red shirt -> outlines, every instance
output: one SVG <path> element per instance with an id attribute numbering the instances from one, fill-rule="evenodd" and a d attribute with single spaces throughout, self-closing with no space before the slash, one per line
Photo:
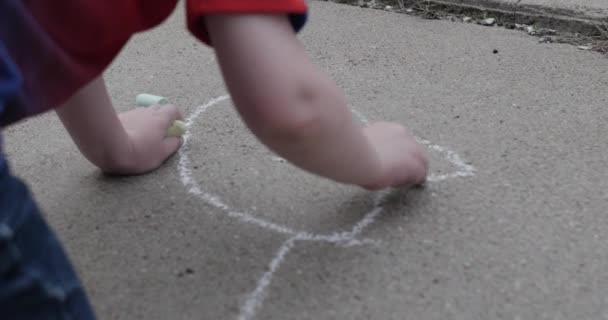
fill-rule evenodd
<path id="1" fill-rule="evenodd" d="M 143 31 L 158 25 L 172 13 L 179 0 L 1 0 L 0 5 L 0 65 L 15 66 L 18 85 L 14 92 L 4 93 L 0 100 L 0 127 L 28 116 L 42 112 L 60 104 L 81 87 L 102 73 L 116 56 L 134 33 Z M 218 13 L 276 13 L 289 15 L 295 31 L 299 31 L 306 21 L 307 6 L 304 0 L 186 0 L 187 29 L 202 42 L 210 45 L 205 28 L 204 15 Z"/>

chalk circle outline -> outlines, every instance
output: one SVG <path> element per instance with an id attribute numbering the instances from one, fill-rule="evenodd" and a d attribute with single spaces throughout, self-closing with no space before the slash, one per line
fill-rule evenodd
<path id="1" fill-rule="evenodd" d="M 229 95 L 224 95 L 215 98 L 195 109 L 185 120 L 187 131 L 183 136 L 183 144 L 178 152 L 179 159 L 178 164 L 178 169 L 182 183 L 187 188 L 188 192 L 200 198 L 209 205 L 221 210 L 230 217 L 268 229 L 279 233 L 293 236 L 302 239 L 341 243 L 346 246 L 361 244 L 361 242 L 375 242 L 370 240 L 359 241 L 350 236 L 358 228 L 361 223 L 365 222 L 365 217 L 358 223 L 353 226 L 353 230 L 349 232 L 343 231 L 330 234 L 317 234 L 313 232 L 302 230 L 296 230 L 287 226 L 258 217 L 246 210 L 238 210 L 227 204 L 220 196 L 204 191 L 199 183 L 193 178 L 189 155 L 190 147 L 189 143 L 190 137 L 190 128 L 198 118 L 210 108 L 222 102 L 230 100 Z M 467 177 L 475 175 L 475 168 L 470 164 L 466 162 L 455 152 L 445 147 L 433 144 L 429 140 L 418 139 L 418 142 L 425 145 L 429 148 L 445 155 L 446 160 L 456 166 L 458 170 L 451 173 L 441 174 L 432 174 L 427 177 L 427 182 L 437 182 L 458 177 Z M 370 210 L 382 209 L 382 203 L 388 192 L 377 192 L 373 206 Z M 364 126 L 369 122 L 359 111 L 352 109 L 353 115 L 359 119 Z"/>
<path id="2" fill-rule="evenodd" d="M 237 317 L 238 320 L 253 320 L 264 302 L 268 288 L 273 279 L 274 273 L 278 270 L 288 254 L 295 247 L 296 242 L 307 241 L 325 242 L 338 246 L 347 247 L 372 243 L 377 245 L 377 241 L 369 239 L 357 239 L 360 234 L 369 226 L 374 223 L 376 219 L 384 210 L 383 203 L 390 192 L 386 190 L 374 193 L 373 205 L 358 222 L 353 225 L 350 231 L 335 232 L 329 235 L 315 234 L 304 231 L 297 231 L 285 226 L 257 217 L 246 211 L 235 211 L 218 196 L 203 191 L 199 183 L 194 179 L 190 168 L 189 145 L 190 134 L 188 130 L 183 137 L 185 141 L 179 151 L 178 171 L 183 185 L 188 188 L 188 192 L 200 198 L 209 205 L 219 209 L 231 217 L 247 223 L 251 223 L 260 227 L 290 236 L 282 244 L 268 265 L 266 270 L 258 280 L 255 289 L 247 295 L 245 301 L 241 304 L 239 313 Z M 459 169 L 452 173 L 438 175 L 432 174 L 427 178 L 427 182 L 437 182 L 458 177 L 466 177 L 475 175 L 475 168 L 461 159 L 457 153 L 445 147 L 433 144 L 429 140 L 417 139 L 431 149 L 443 154 L 447 161 L 455 165 Z M 190 128 L 198 117 L 212 106 L 229 99 L 227 95 L 218 97 L 195 109 L 186 121 L 186 127 Z M 356 110 L 352 110 L 353 114 L 361 121 L 363 125 L 367 124 L 367 119 Z"/>

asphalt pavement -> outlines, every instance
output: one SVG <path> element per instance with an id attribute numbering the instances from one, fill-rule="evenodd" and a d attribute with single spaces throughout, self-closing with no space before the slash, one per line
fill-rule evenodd
<path id="1" fill-rule="evenodd" d="M 544 8 L 568 10 L 568 11 L 577 12 L 585 16 L 597 18 L 608 18 L 608 3 L 603 0 L 461 0 L 464 2 L 477 1 L 482 4 L 488 4 L 492 2 L 518 6 L 533 6 L 541 10 Z"/>

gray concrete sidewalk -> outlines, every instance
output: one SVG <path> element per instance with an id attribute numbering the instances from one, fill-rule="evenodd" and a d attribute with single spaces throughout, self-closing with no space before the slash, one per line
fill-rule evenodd
<path id="1" fill-rule="evenodd" d="M 424 188 L 378 196 L 307 175 L 274 157 L 257 142 L 239 120 L 229 100 L 211 100 L 226 94 L 212 51 L 196 43 L 185 31 L 182 9 L 156 30 L 135 37 L 105 75 L 118 110 L 133 108 L 135 95 L 144 91 L 168 96 L 189 118 L 189 138 L 182 152 L 157 171 L 145 176 L 115 179 L 105 178 L 81 157 L 53 114 L 36 118 L 9 129 L 5 134 L 7 151 L 16 171 L 27 180 L 78 267 L 101 319 L 415 319 L 608 319 L 608 169 L 608 94 L 608 65 L 605 56 L 568 45 L 538 43 L 537 39 L 516 31 L 469 24 L 424 20 L 413 16 L 312 1 L 310 20 L 300 37 L 314 60 L 342 86 L 352 108 L 365 119 L 402 121 L 427 143 L 432 160 L 432 181 Z"/>

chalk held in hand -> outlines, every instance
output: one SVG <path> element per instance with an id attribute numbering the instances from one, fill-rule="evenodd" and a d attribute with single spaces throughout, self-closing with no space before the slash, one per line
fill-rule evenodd
<path id="1" fill-rule="evenodd" d="M 141 106 L 147 107 L 153 105 L 161 105 L 168 104 L 168 100 L 163 97 L 145 93 L 143 93 L 136 96 L 136 103 Z M 167 137 L 179 137 L 183 135 L 187 131 L 187 127 L 185 122 L 179 120 L 175 120 L 171 127 L 167 131 Z"/>
<path id="2" fill-rule="evenodd" d="M 168 137 L 179 137 L 183 135 L 186 132 L 187 128 L 185 122 L 179 120 L 175 120 L 172 126 L 168 129 L 167 134 Z"/>
<path id="3" fill-rule="evenodd" d="M 163 97 L 145 93 L 143 93 L 136 96 L 136 103 L 141 106 L 161 105 L 168 104 L 168 100 L 167 99 Z"/>

